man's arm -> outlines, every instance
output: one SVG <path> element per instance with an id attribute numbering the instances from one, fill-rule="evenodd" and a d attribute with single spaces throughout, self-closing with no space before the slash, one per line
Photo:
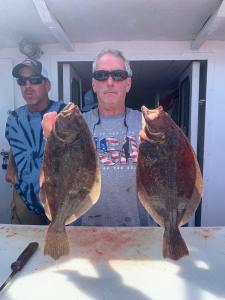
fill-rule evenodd
<path id="1" fill-rule="evenodd" d="M 17 181 L 18 177 L 18 173 L 17 168 L 12 152 L 11 148 L 9 154 L 9 159 L 6 173 L 5 178 L 6 181 L 13 184 Z"/>

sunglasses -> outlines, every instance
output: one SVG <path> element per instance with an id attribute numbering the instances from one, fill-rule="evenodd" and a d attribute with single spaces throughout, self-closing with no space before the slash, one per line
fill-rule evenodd
<path id="1" fill-rule="evenodd" d="M 93 73 L 93 78 L 98 81 L 104 81 L 108 80 L 109 76 L 111 76 L 114 81 L 122 81 L 128 78 L 128 72 L 124 70 L 116 70 L 110 71 L 102 70 L 98 70 Z"/>
<path id="2" fill-rule="evenodd" d="M 31 75 L 33 76 L 25 77 L 21 77 L 17 78 L 17 82 L 19 86 L 25 86 L 27 81 L 29 81 L 30 84 L 36 85 L 41 84 L 43 80 L 44 80 L 46 79 L 42 76 L 38 75 Z"/>

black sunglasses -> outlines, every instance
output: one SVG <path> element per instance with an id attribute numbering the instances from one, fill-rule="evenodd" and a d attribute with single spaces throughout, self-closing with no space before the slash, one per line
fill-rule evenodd
<path id="1" fill-rule="evenodd" d="M 43 76 L 39 75 L 31 75 L 33 76 L 25 77 L 21 77 L 17 78 L 17 82 L 19 86 L 25 86 L 27 81 L 29 81 L 30 84 L 32 84 L 36 85 L 41 84 L 44 79 L 45 81 L 45 78 Z"/>
<path id="2" fill-rule="evenodd" d="M 98 81 L 104 81 L 108 80 L 109 76 L 111 76 L 114 81 L 122 81 L 128 78 L 128 72 L 124 70 L 114 70 L 110 71 L 102 70 L 98 70 L 93 73 L 93 78 Z"/>

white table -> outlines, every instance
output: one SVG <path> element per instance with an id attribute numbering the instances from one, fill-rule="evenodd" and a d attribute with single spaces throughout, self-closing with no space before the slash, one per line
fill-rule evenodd
<path id="1" fill-rule="evenodd" d="M 34 241 L 39 242 L 39 248 L 21 272 L 16 274 L 12 281 L 0 294 L 0 300 L 75 300 L 94 299 L 99 300 L 122 299 L 135 300 L 145 300 L 149 299 L 158 300 L 166 299 L 179 300 L 208 300 L 225 299 L 225 227 L 191 228 L 181 228 L 181 232 L 187 244 L 190 254 L 177 261 L 163 258 L 161 249 L 163 228 L 125 228 L 81 227 L 67 227 L 70 243 L 70 255 L 55 261 L 50 257 L 44 256 L 43 251 L 44 234 L 46 230 L 46 226 L 18 226 L 1 224 L 0 229 L 0 285 L 6 279 L 11 272 L 10 265 L 19 255 L 29 242 Z"/>

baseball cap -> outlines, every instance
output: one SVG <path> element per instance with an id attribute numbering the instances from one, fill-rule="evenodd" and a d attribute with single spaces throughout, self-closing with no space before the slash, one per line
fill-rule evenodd
<path id="1" fill-rule="evenodd" d="M 30 68 L 35 74 L 36 75 L 40 75 L 46 78 L 48 78 L 48 74 L 46 68 L 44 68 L 41 62 L 34 59 L 26 58 L 23 62 L 18 64 L 13 68 L 12 73 L 13 77 L 19 78 L 20 76 L 19 72 L 21 68 L 26 67 Z"/>

